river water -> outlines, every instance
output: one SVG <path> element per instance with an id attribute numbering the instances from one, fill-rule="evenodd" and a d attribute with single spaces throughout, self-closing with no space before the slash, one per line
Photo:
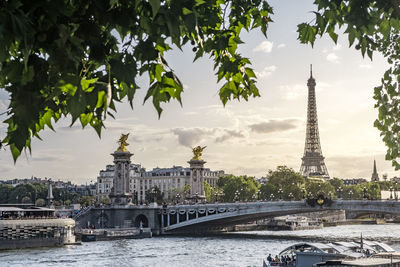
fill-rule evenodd
<path id="1" fill-rule="evenodd" d="M 218 235 L 201 237 L 176 236 L 156 237 L 147 239 L 127 240 L 105 241 L 85 243 L 79 246 L 68 246 L 60 248 L 47 248 L 4 251 L 0 253 L 0 266 L 86 266 L 116 266 L 120 267 L 129 266 L 185 267 L 198 266 L 205 266 L 209 267 L 216 266 L 262 266 L 262 260 L 266 258 L 267 253 L 277 254 L 283 249 L 292 244 L 303 240 L 310 241 L 332 241 L 336 240 L 347 241 L 359 239 L 361 232 L 365 240 L 375 240 L 384 241 L 400 252 L 400 225 L 388 224 L 384 225 L 355 225 L 332 227 L 315 230 L 287 231 L 259 231 L 230 233 Z"/>

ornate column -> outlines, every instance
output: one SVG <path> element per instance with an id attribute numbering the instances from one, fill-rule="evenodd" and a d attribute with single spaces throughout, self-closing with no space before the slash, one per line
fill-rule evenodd
<path id="1" fill-rule="evenodd" d="M 194 157 L 189 161 L 188 162 L 190 165 L 190 194 L 189 199 L 193 200 L 196 202 L 200 201 L 201 202 L 205 200 L 204 181 L 204 165 L 206 162 L 201 158 L 202 154 L 202 151 L 207 147 L 202 147 L 198 146 L 194 148 L 193 149 Z"/>
<path id="2" fill-rule="evenodd" d="M 130 181 L 129 177 L 130 173 L 130 166 L 131 162 L 130 158 L 133 154 L 129 152 L 126 148 L 129 144 L 126 142 L 129 135 L 129 133 L 125 135 L 123 133 L 118 141 L 119 145 L 118 150 L 111 154 L 114 158 L 115 169 L 114 174 L 113 183 L 113 187 L 111 191 L 110 197 L 112 204 L 123 205 L 132 204 L 132 193 L 131 195 L 129 185 Z"/>
<path id="3" fill-rule="evenodd" d="M 53 198 L 52 187 L 51 179 L 49 179 L 48 182 L 48 190 L 47 203 L 47 207 L 52 208 L 54 208 L 53 202 L 54 196 Z M 36 203 L 35 204 L 36 206 Z"/>

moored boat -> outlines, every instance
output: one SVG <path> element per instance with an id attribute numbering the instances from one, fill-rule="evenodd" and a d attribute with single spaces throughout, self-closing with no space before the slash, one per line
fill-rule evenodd
<path id="1" fill-rule="evenodd" d="M 383 259 L 383 255 L 395 255 L 395 250 L 386 244 L 375 241 L 363 241 L 362 238 L 360 242 L 353 242 L 311 243 L 298 243 L 288 247 L 274 257 L 268 257 L 266 261 L 263 262 L 263 266 L 281 266 L 300 267 L 323 266 L 352 266 L 350 265 L 315 265 L 318 264 L 329 264 L 335 262 L 337 263 L 341 261 L 346 262 L 354 261 L 355 262 L 360 261 L 360 259 L 366 259 L 371 258 L 370 262 L 374 259 L 379 258 Z M 385 265 L 364 265 L 367 266 L 387 266 Z M 365 266 L 363 265 L 353 265 L 356 266 Z M 381 260 L 373 260 L 377 262 Z M 400 261 L 400 254 L 399 256 L 399 263 Z"/>

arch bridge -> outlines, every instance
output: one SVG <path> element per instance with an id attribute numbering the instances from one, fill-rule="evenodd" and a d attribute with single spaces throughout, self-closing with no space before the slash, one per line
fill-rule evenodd
<path id="1" fill-rule="evenodd" d="M 264 201 L 240 203 L 239 202 L 231 203 L 198 204 L 192 205 L 182 205 L 166 206 L 160 210 L 161 214 L 160 220 L 162 232 L 167 233 L 191 231 L 215 230 L 230 226 L 266 218 L 308 212 L 313 212 L 327 210 L 340 210 L 380 214 L 400 214 L 400 201 L 390 200 L 330 200 L 321 205 L 309 205 L 305 199 L 300 201 Z"/>

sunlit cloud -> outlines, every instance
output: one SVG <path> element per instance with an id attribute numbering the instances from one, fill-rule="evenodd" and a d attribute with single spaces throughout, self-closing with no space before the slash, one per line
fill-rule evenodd
<path id="1" fill-rule="evenodd" d="M 263 122 L 249 125 L 249 127 L 253 132 L 260 133 L 268 133 L 280 131 L 285 131 L 297 128 L 298 126 L 297 127 L 298 120 L 292 119 L 288 119 L 284 120 L 270 120 L 266 122 Z"/>
<path id="2" fill-rule="evenodd" d="M 211 139 L 216 143 L 223 143 L 231 139 L 238 138 L 246 138 L 244 131 L 228 129 L 220 128 L 201 128 L 177 128 L 171 130 L 174 135 L 178 137 L 178 143 L 183 146 L 188 147 L 193 147 L 205 143 L 209 143 Z"/>
<path id="3" fill-rule="evenodd" d="M 245 136 L 245 134 L 241 131 L 231 130 L 225 129 L 224 132 L 226 132 L 222 135 L 217 137 L 215 140 L 216 143 L 221 143 L 233 138 L 244 138 Z"/>
<path id="4" fill-rule="evenodd" d="M 273 42 L 267 41 L 263 41 L 263 42 L 258 45 L 258 46 L 253 49 L 254 52 L 259 52 L 270 53 L 272 50 L 273 46 Z"/>
<path id="5" fill-rule="evenodd" d="M 284 43 L 282 43 L 278 45 L 277 48 L 282 48 L 286 47 L 286 44 Z"/>
<path id="6" fill-rule="evenodd" d="M 277 68 L 275 65 L 270 65 L 272 66 L 267 66 L 261 71 L 260 72 L 256 71 L 255 72 L 257 76 L 257 77 L 261 78 L 270 76 Z"/>
<path id="7" fill-rule="evenodd" d="M 329 53 L 326 58 L 329 62 L 335 63 L 338 64 L 339 62 L 339 57 L 334 53 Z"/>
<path id="8" fill-rule="evenodd" d="M 280 86 L 280 88 L 283 93 L 283 98 L 287 100 L 292 100 L 296 99 L 300 97 L 304 97 L 306 95 L 307 89 L 306 85 L 304 84 L 295 84 L 293 85 L 288 85 Z"/>

